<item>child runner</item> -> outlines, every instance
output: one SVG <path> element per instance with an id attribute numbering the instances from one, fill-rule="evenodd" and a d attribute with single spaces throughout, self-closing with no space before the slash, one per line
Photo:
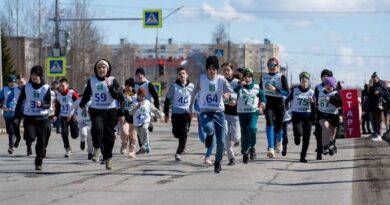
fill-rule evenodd
<path id="1" fill-rule="evenodd" d="M 321 127 L 322 132 L 321 134 L 322 138 L 323 154 L 326 155 L 328 154 L 333 155 L 334 153 L 334 147 L 333 143 L 336 133 L 337 127 L 342 120 L 342 100 L 340 95 L 336 89 L 336 84 L 337 82 L 334 77 L 327 77 L 325 80 L 325 89 L 319 93 L 318 100 L 318 113 L 319 123 Z"/>
<path id="2" fill-rule="evenodd" d="M 213 145 L 213 139 L 215 134 L 217 147 L 214 165 L 214 170 L 217 174 L 222 170 L 221 163 L 223 156 L 225 139 L 224 132 L 225 117 L 224 114 L 224 105 L 223 100 L 231 97 L 231 93 L 234 92 L 226 79 L 222 76 L 218 74 L 219 65 L 217 56 L 209 56 L 206 60 L 206 64 L 207 74 L 201 74 L 192 95 L 191 104 L 191 109 L 194 102 L 194 95 L 199 92 L 199 102 L 201 122 L 201 126 L 207 134 L 205 141 L 205 144 L 208 149 Z"/>
<path id="3" fill-rule="evenodd" d="M 37 139 L 36 148 L 35 169 L 40 172 L 42 169 L 43 156 L 46 149 L 46 142 L 48 134 L 48 123 L 50 123 L 48 116 L 50 105 L 51 99 L 50 90 L 50 86 L 46 84 L 43 78 L 43 68 L 38 65 L 31 68 L 30 81 L 22 88 L 15 110 L 15 118 L 14 122 L 18 124 L 21 118 L 24 117 L 24 130 L 26 134 L 26 139 L 31 142 Z M 20 109 L 23 105 L 24 107 L 23 111 Z"/>
<path id="4" fill-rule="evenodd" d="M 260 84 L 260 89 L 264 90 L 267 101 L 267 104 L 264 112 L 266 120 L 266 132 L 268 143 L 267 156 L 270 158 L 274 158 L 275 154 L 274 150 L 278 153 L 282 150 L 282 137 L 283 133 L 282 128 L 283 120 L 285 112 L 284 96 L 288 96 L 289 90 L 287 79 L 283 74 L 279 73 L 279 68 L 280 64 L 277 58 L 270 58 L 267 63 L 268 73 L 263 74 Z M 276 134 L 277 138 L 276 146 L 276 150 L 275 150 L 274 139 L 274 133 Z"/>
<path id="5" fill-rule="evenodd" d="M 128 152 L 128 156 L 131 158 L 135 158 L 136 154 L 135 150 L 136 148 L 137 137 L 133 123 L 133 116 L 129 114 L 129 110 L 131 105 L 136 98 L 135 96 L 134 89 L 135 84 L 133 78 L 129 78 L 125 81 L 125 85 L 124 96 L 125 94 L 124 100 L 121 107 L 123 108 L 125 121 L 122 125 L 121 130 L 121 139 L 122 141 L 121 150 L 121 154 L 123 149 L 123 155 L 125 151 L 128 144 L 129 147 Z"/>
<path id="6" fill-rule="evenodd" d="M 323 149 L 322 144 L 322 140 L 321 133 L 322 133 L 320 124 L 319 123 L 318 113 L 316 113 L 316 116 L 315 129 L 314 134 L 316 137 L 317 146 L 316 151 L 317 154 L 316 159 L 318 160 L 322 160 L 322 153 Z M 318 98 L 320 93 L 324 90 L 325 86 L 324 82 L 327 77 L 333 77 L 333 72 L 327 69 L 323 69 L 321 73 L 321 80 L 322 82 L 320 84 L 316 85 L 314 97 L 316 102 L 316 108 L 318 108 L 319 104 Z M 318 109 L 316 109 L 316 112 L 317 112 Z"/>
<path id="7" fill-rule="evenodd" d="M 69 84 L 67 78 L 62 78 L 59 82 L 59 92 L 56 97 L 55 116 L 60 117 L 61 131 L 61 135 L 63 140 L 65 152 L 65 157 L 67 158 L 71 155 L 72 151 L 69 141 L 69 130 L 70 128 L 71 137 L 74 139 L 78 138 L 79 134 L 78 122 L 75 116 L 74 109 L 74 104 L 79 98 L 78 93 L 74 90 L 69 88 Z M 80 146 L 82 150 L 85 148 L 85 142 L 84 145 L 81 141 Z"/>
<path id="8" fill-rule="evenodd" d="M 51 107 L 49 111 L 49 112 L 54 114 L 53 115 L 54 117 L 55 105 L 55 101 L 56 97 L 59 92 L 59 82 L 56 80 L 54 80 L 51 84 L 51 89 L 50 87 L 52 99 L 52 103 Z M 60 118 L 55 119 L 57 120 L 52 120 L 52 122 L 51 122 L 56 129 L 56 133 L 59 134 L 61 133 L 60 124 Z M 49 119 L 51 115 L 51 114 L 49 114 Z"/>
<path id="9" fill-rule="evenodd" d="M 150 149 L 145 147 L 146 145 L 150 147 L 149 136 L 149 125 L 151 121 L 151 115 L 152 111 L 158 118 L 160 118 L 164 117 L 164 113 L 160 112 L 150 101 L 146 99 L 147 92 L 145 88 L 139 88 L 137 94 L 137 98 L 131 105 L 129 110 L 129 114 L 134 116 L 133 117 L 133 124 L 141 142 L 140 144 L 142 145 L 137 153 L 143 154 L 146 153 Z"/>
<path id="10" fill-rule="evenodd" d="M 300 157 L 300 162 L 307 163 L 306 156 L 307 151 L 309 146 L 310 140 L 312 121 L 314 118 L 314 91 L 310 87 L 310 74 L 307 72 L 302 72 L 299 76 L 300 82 L 300 86 L 294 88 L 290 93 L 286 100 L 286 105 L 290 103 L 292 114 L 293 130 L 294 136 L 294 141 L 296 145 L 299 145 L 301 141 L 301 136 L 303 142 Z"/>
<path id="11" fill-rule="evenodd" d="M 291 120 L 291 111 L 286 107 L 285 115 L 284 115 L 282 127 L 283 136 L 282 137 L 282 144 L 283 148 L 281 153 L 283 157 L 287 155 L 288 135 L 287 130 L 289 124 Z M 276 139 L 276 136 L 275 137 Z"/>
<path id="12" fill-rule="evenodd" d="M 175 156 L 175 161 L 181 161 L 181 155 L 184 151 L 186 147 L 187 138 L 190 126 L 192 116 L 190 112 L 190 106 L 191 96 L 194 86 L 188 79 L 187 71 L 182 67 L 177 68 L 177 79 L 170 87 L 165 100 L 164 106 L 165 122 L 168 123 L 169 117 L 169 108 L 172 103 L 172 114 L 171 118 L 172 124 L 172 132 L 175 138 L 177 138 L 179 141 L 178 147 Z"/>
<path id="13" fill-rule="evenodd" d="M 8 100 L 9 96 L 12 92 L 13 91 L 15 86 L 16 86 L 16 76 L 12 74 L 7 76 L 7 86 L 4 86 L 2 90 L 0 92 L 0 100 L 2 103 L 3 115 L 6 126 L 6 131 L 8 135 L 9 143 L 8 153 L 12 155 L 14 151 L 15 139 L 15 134 L 13 129 L 12 122 L 14 115 L 13 108 L 15 105 L 15 101 L 13 100 Z"/>
<path id="14" fill-rule="evenodd" d="M 139 88 L 145 88 L 147 92 L 146 97 L 146 99 L 153 103 L 156 108 L 159 109 L 160 109 L 159 101 L 159 97 L 156 89 L 152 83 L 146 78 L 145 70 L 142 68 L 137 68 L 136 71 L 135 85 L 134 87 L 135 93 L 137 93 Z M 144 145 L 140 144 L 141 142 L 141 140 L 139 140 L 139 145 L 140 147 L 144 147 L 148 150 L 146 150 L 149 154 L 150 150 L 150 146 L 146 144 Z M 153 126 L 151 122 L 149 124 L 149 131 L 152 132 L 153 128 Z"/>
<path id="15" fill-rule="evenodd" d="M 199 100 L 199 96 L 200 95 L 196 94 L 196 100 L 195 98 L 193 109 L 197 116 L 198 128 L 198 133 L 200 141 L 204 144 L 205 142 L 206 136 L 207 136 L 205 132 L 201 126 L 200 119 L 201 119 L 200 116 Z M 207 166 L 211 166 L 212 164 L 210 157 L 215 146 L 216 142 L 214 141 L 217 141 L 213 139 L 213 141 L 212 145 L 208 148 L 207 147 L 204 159 L 204 164 Z"/>
<path id="16" fill-rule="evenodd" d="M 91 100 L 91 104 L 89 108 L 89 112 L 91 120 L 91 131 L 94 150 L 92 160 L 96 163 L 99 159 L 100 151 L 100 147 L 103 146 L 103 159 L 106 165 L 106 169 L 111 170 L 112 168 L 112 152 L 115 141 L 115 127 L 117 123 L 117 112 L 115 99 L 119 100 L 123 100 L 122 90 L 121 90 L 120 86 L 114 77 L 110 76 L 112 68 L 109 62 L 105 58 L 97 61 L 94 67 L 94 71 L 95 75 L 88 80 L 86 88 L 84 90 L 80 104 L 80 108 L 85 108 L 86 104 Z"/>
<path id="17" fill-rule="evenodd" d="M 85 147 L 85 141 L 87 141 L 87 142 L 88 161 L 92 159 L 93 148 L 91 130 L 91 122 L 89 114 L 89 107 L 91 103 L 91 101 L 90 101 L 85 105 L 85 109 L 81 109 L 79 106 L 80 100 L 79 98 L 74 105 L 74 109 L 76 109 L 77 116 L 78 122 L 78 126 L 80 134 L 80 144 L 84 146 L 84 151 Z M 79 96 L 82 97 L 82 95 Z"/>
<path id="18" fill-rule="evenodd" d="M 237 110 L 241 127 L 241 145 L 243 157 L 243 163 L 247 164 L 249 160 L 248 154 L 250 155 L 250 159 L 254 160 L 256 157 L 255 144 L 256 146 L 257 121 L 259 114 L 259 106 L 262 110 L 265 106 L 266 100 L 263 91 L 259 89 L 259 87 L 253 79 L 253 70 L 249 68 L 245 68 L 243 72 L 243 80 L 240 86 L 234 90 L 238 93 L 237 106 Z"/>
<path id="19" fill-rule="evenodd" d="M 226 134 L 225 141 L 226 146 L 225 149 L 226 150 L 229 161 L 228 166 L 234 165 L 235 163 L 235 159 L 234 150 L 233 148 L 235 143 L 240 141 L 241 137 L 239 120 L 237 112 L 237 105 L 231 106 L 230 103 L 231 99 L 227 99 L 224 101 L 225 111 L 225 130 Z M 239 80 L 233 77 L 233 65 L 230 63 L 225 63 L 221 66 L 224 73 L 224 76 L 231 86 L 233 90 L 238 87 L 239 83 Z M 235 96 L 233 96 L 233 98 L 238 98 Z"/>
<path id="20" fill-rule="evenodd" d="M 25 84 L 25 79 L 23 74 L 19 74 L 16 76 L 17 82 L 17 86 L 16 86 L 12 89 L 10 94 L 8 97 L 6 105 L 10 105 L 9 106 L 10 111 L 14 113 L 15 111 L 16 104 L 20 95 L 22 89 Z M 14 132 L 16 139 L 16 140 L 14 143 L 14 148 L 17 148 L 19 145 L 21 140 L 20 127 L 20 120 L 18 124 L 14 124 L 16 123 L 12 122 L 12 128 Z M 28 156 L 33 154 L 32 153 L 31 147 L 30 145 L 29 150 L 31 154 L 28 154 Z M 23 110 L 23 106 L 21 109 Z"/>

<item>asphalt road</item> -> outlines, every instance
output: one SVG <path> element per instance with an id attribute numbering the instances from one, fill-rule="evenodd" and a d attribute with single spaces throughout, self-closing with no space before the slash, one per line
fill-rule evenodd
<path id="1" fill-rule="evenodd" d="M 69 158 L 64 158 L 64 151 L 61 137 L 53 132 L 42 172 L 34 171 L 34 156 L 27 157 L 24 141 L 11 157 L 7 152 L 8 139 L 5 134 L 0 135 L 0 204 L 14 205 L 57 204 L 71 205 L 78 204 L 140 204 L 238 204 L 242 205 L 257 204 L 330 204 L 334 205 L 357 204 L 390 204 L 390 146 L 384 142 L 372 142 L 367 138 L 337 140 L 338 152 L 335 156 L 325 156 L 323 161 L 315 161 L 315 137 L 311 138 L 308 156 L 309 164 L 298 163 L 300 147 L 294 145 L 290 126 L 289 134 L 290 140 L 287 157 L 278 156 L 274 159 L 266 159 L 266 140 L 264 132 L 264 119 L 260 117 L 257 150 L 258 158 L 245 166 L 242 161 L 239 147 L 235 147 L 237 155 L 237 165 L 227 167 L 228 159 L 224 157 L 221 174 L 215 174 L 212 167 L 208 167 L 203 164 L 204 145 L 198 140 L 195 121 L 192 125 L 186 154 L 182 156 L 182 162 L 175 162 L 174 155 L 178 141 L 172 137 L 170 124 L 157 123 L 151 136 L 152 153 L 132 159 L 119 154 L 120 139 L 117 139 L 114 151 L 113 170 L 107 171 L 104 166 L 87 160 L 87 153 L 79 149 L 79 139 L 71 140 L 73 155 Z"/>

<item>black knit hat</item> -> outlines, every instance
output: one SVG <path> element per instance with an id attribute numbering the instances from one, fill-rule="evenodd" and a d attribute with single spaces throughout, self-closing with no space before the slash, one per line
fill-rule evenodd
<path id="1" fill-rule="evenodd" d="M 129 78 L 125 81 L 125 86 L 129 86 L 134 88 L 135 84 L 134 78 L 131 77 Z"/>
<path id="2" fill-rule="evenodd" d="M 137 68 L 136 71 L 136 75 L 140 73 L 140 74 L 145 75 L 145 72 L 143 68 Z"/>
<path id="3" fill-rule="evenodd" d="M 209 56 L 206 60 L 206 69 L 211 68 L 209 67 L 213 67 L 218 70 L 219 68 L 219 62 L 217 57 L 215 56 Z"/>
<path id="4" fill-rule="evenodd" d="M 38 65 L 36 65 L 32 67 L 31 70 L 30 75 L 35 74 L 39 76 L 41 79 L 43 76 L 43 70 L 42 66 Z"/>
<path id="5" fill-rule="evenodd" d="M 332 71 L 328 70 L 329 69 L 324 69 L 321 73 L 321 78 L 326 75 L 328 77 L 333 77 L 333 75 Z"/>
<path id="6" fill-rule="evenodd" d="M 371 77 L 372 78 L 378 77 L 377 72 L 374 72 Z"/>

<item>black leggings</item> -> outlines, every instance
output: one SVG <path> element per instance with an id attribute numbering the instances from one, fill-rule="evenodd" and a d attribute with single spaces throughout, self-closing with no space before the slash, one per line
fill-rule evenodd
<path id="1" fill-rule="evenodd" d="M 370 125 L 369 113 L 366 113 L 362 115 L 362 129 L 363 133 L 370 132 L 371 132 Z"/>
<path id="2" fill-rule="evenodd" d="M 278 133 L 282 128 L 283 121 L 285 112 L 285 108 L 282 104 L 282 106 L 272 107 L 266 106 L 264 112 L 266 120 L 266 126 L 274 126 L 275 133 Z"/>
<path id="3" fill-rule="evenodd" d="M 175 138 L 178 138 L 179 142 L 178 148 L 177 149 L 176 154 L 181 154 L 184 150 L 186 146 L 187 138 L 190 126 L 191 118 L 190 114 L 186 113 L 184 114 L 172 114 L 171 118 L 172 124 L 172 132 Z"/>
<path id="4" fill-rule="evenodd" d="M 65 149 L 70 148 L 69 139 L 69 127 L 70 129 L 71 137 L 74 139 L 78 138 L 79 134 L 78 122 L 75 120 L 71 119 L 68 121 L 67 122 L 67 117 L 61 117 L 60 121 L 61 123 L 61 135 L 63 140 L 64 146 Z"/>
<path id="5" fill-rule="evenodd" d="M 95 149 L 102 148 L 103 158 L 105 160 L 112 158 L 112 152 L 114 145 L 116 136 L 115 135 L 115 127 L 118 121 L 117 112 L 115 108 L 111 109 L 99 109 L 89 108 L 91 123 L 91 131 L 93 146 Z"/>
<path id="6" fill-rule="evenodd" d="M 311 129 L 312 123 L 310 117 L 298 117 L 294 116 L 292 120 L 293 124 L 293 129 L 294 137 L 299 138 L 299 137 L 303 137 L 302 140 L 302 144 L 301 157 L 305 158 L 309 145 L 310 141 Z"/>
<path id="7" fill-rule="evenodd" d="M 48 123 L 50 123 L 49 119 L 46 118 L 42 119 L 38 119 L 30 118 L 26 117 L 24 120 L 24 127 L 26 135 L 27 136 L 25 136 L 28 142 L 32 142 L 36 139 L 37 139 L 36 148 L 35 146 L 36 154 L 35 165 L 42 165 L 43 157 L 43 156 L 46 151 L 46 146 L 48 134 L 48 127 L 49 129 Z"/>

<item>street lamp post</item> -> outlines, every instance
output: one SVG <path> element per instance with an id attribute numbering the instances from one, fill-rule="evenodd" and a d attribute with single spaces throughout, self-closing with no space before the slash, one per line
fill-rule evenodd
<path id="1" fill-rule="evenodd" d="M 239 19 L 239 17 L 235 17 L 231 19 L 227 19 L 220 17 L 219 18 L 225 21 L 227 25 L 227 33 L 228 37 L 227 46 L 227 61 L 230 62 L 230 48 L 231 46 L 230 43 L 231 45 L 230 40 L 230 26 L 232 22 L 233 21 Z"/>
<path id="2" fill-rule="evenodd" d="M 230 54 L 230 46 L 231 48 L 230 41 L 230 26 L 232 22 L 233 21 L 239 19 L 239 17 L 234 17 L 236 18 L 233 18 L 227 21 L 228 38 L 227 54 L 227 61 L 230 62 L 231 55 Z"/>

